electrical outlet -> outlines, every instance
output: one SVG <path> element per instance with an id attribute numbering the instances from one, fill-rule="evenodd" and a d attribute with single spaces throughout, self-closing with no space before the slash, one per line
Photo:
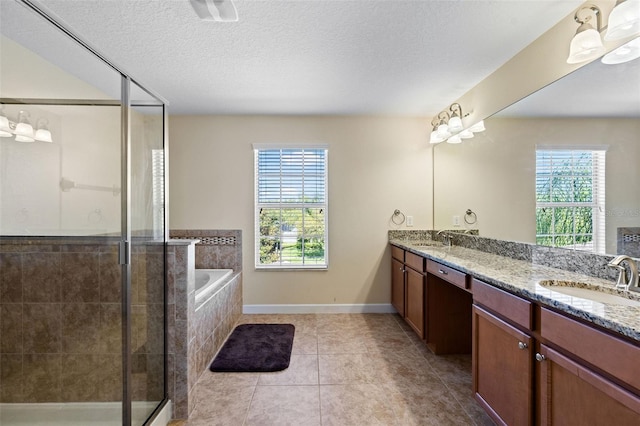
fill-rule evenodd
<path id="1" fill-rule="evenodd" d="M 406 226 L 409 227 L 413 227 L 413 216 L 407 216 L 406 219 Z"/>
<path id="2" fill-rule="evenodd" d="M 453 226 L 460 226 L 460 216 L 456 215 L 454 215 L 453 218 L 452 223 L 453 221 Z"/>

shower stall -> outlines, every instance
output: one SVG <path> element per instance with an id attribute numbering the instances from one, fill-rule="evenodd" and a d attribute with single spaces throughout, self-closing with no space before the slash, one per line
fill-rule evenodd
<path id="1" fill-rule="evenodd" d="M 166 227 L 166 111 L 163 99 L 146 89 L 71 32 L 39 5 L 29 0 L 0 0 L 0 425 L 18 424 L 149 425 L 167 405 L 166 367 L 167 363 L 165 265 Z"/>

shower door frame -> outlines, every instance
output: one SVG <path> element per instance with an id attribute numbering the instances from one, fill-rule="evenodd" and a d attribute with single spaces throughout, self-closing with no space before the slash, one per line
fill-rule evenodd
<path id="1" fill-rule="evenodd" d="M 119 106 L 121 110 L 121 238 L 119 245 L 119 259 L 122 275 L 122 380 L 122 426 L 130 426 L 132 419 L 132 393 L 131 378 L 132 374 L 131 339 L 132 332 L 131 255 L 132 240 L 131 223 L 131 144 L 131 106 L 153 106 L 162 107 L 162 113 L 164 164 L 164 220 L 163 239 L 165 250 L 169 235 L 168 228 L 168 132 L 167 127 L 168 121 L 167 106 L 168 102 L 162 97 L 142 85 L 117 66 L 87 42 L 57 21 L 53 14 L 31 0 L 16 0 L 40 16 L 115 71 L 121 75 L 121 102 L 102 100 L 78 99 L 55 100 L 49 99 L 2 99 L 2 103 L 11 104 L 57 105 L 108 106 Z M 167 311 L 166 256 L 164 262 L 163 286 L 164 298 L 164 322 L 163 326 L 164 344 L 164 360 L 163 367 L 164 381 L 163 398 L 147 419 L 151 422 L 168 402 L 167 359 Z M 151 104 L 144 103 L 132 105 L 130 95 L 132 83 L 159 102 Z"/>

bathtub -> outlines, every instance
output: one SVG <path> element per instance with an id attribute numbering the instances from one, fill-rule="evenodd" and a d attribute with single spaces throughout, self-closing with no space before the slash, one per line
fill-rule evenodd
<path id="1" fill-rule="evenodd" d="M 232 269 L 195 269 L 195 298 L 196 302 L 201 301 L 217 292 L 223 285 L 228 278 L 232 275 L 233 271 Z"/>

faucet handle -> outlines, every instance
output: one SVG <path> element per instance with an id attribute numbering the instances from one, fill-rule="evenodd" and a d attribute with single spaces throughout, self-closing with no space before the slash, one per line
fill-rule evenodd
<path id="1" fill-rule="evenodd" d="M 619 273 L 615 287 L 615 288 L 619 288 L 625 290 L 627 290 L 629 286 L 629 280 L 628 280 L 625 267 L 622 266 L 618 264 L 612 264 L 610 263 L 606 266 L 617 269 Z"/>

